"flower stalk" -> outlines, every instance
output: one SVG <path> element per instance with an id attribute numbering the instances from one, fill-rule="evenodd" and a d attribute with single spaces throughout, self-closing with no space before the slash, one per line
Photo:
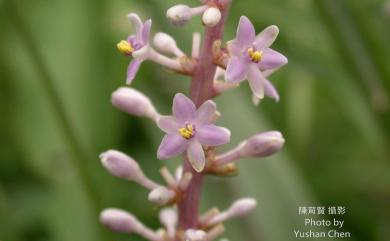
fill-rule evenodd
<path id="1" fill-rule="evenodd" d="M 230 3 L 227 3 L 221 13 L 221 20 L 215 27 L 206 27 L 203 42 L 203 47 L 200 54 L 198 64 L 199 62 L 198 68 L 194 74 L 191 84 L 190 91 L 191 98 L 196 105 L 199 106 L 207 100 L 212 98 L 214 94 L 213 91 L 213 83 L 216 67 L 213 63 L 213 57 L 210 53 L 212 52 L 213 43 L 222 38 L 224 29 L 225 21 L 228 15 Z M 198 219 L 193 217 L 198 217 L 201 192 L 203 180 L 203 174 L 195 171 L 191 166 L 185 157 L 183 167 L 185 172 L 192 172 L 192 179 L 187 189 L 186 194 L 178 207 L 179 213 L 179 227 L 183 229 L 195 228 L 198 224 Z"/>
<path id="2" fill-rule="evenodd" d="M 165 134 L 157 151 L 157 159 L 166 160 L 179 155 L 183 156 L 183 163 L 177 168 L 174 176 L 166 167 L 160 168 L 160 173 L 165 182 L 165 185 L 156 184 L 145 176 L 135 160 L 121 153 L 110 151 L 102 154 L 102 163 L 112 175 L 137 182 L 149 190 L 148 200 L 159 207 L 172 206 L 177 207 L 164 209 L 160 213 L 160 221 L 163 227 L 156 232 L 144 228 L 136 218 L 123 211 L 107 212 L 102 217 L 102 223 L 114 230 L 136 233 L 150 240 L 179 241 L 213 241 L 226 231 L 223 223 L 229 219 L 243 216 L 253 211 L 257 204 L 256 200 L 249 198 L 238 199 L 229 209 L 221 212 L 215 207 L 201 216 L 199 210 L 204 176 L 209 175 L 224 177 L 236 175 L 238 170 L 236 162 L 242 158 L 255 157 L 260 158 L 272 155 L 283 147 L 285 139 L 279 131 L 271 131 L 260 133 L 240 142 L 236 147 L 225 153 L 219 154 L 218 146 L 229 143 L 231 133 L 229 129 L 213 124 L 222 116 L 212 98 L 227 91 L 239 87 L 241 82 L 248 79 L 253 95 L 254 104 L 258 104 L 265 95 L 279 101 L 279 96 L 275 88 L 267 77 L 288 62 L 283 55 L 269 48 L 276 38 L 279 29 L 272 25 L 256 36 L 254 26 L 247 17 L 242 16 L 238 25 L 236 38 L 226 44 L 222 44 L 225 23 L 232 0 L 202 0 L 203 6 L 193 8 L 180 4 L 176 5 L 168 10 L 167 17 L 174 25 L 181 26 L 196 16 L 202 15 L 201 21 L 206 30 L 202 41 L 199 33 L 193 33 L 192 50 L 190 56 L 179 49 L 174 38 L 165 33 L 156 33 L 153 38 L 153 47 L 149 42 L 151 19 L 143 23 L 136 13 L 128 15 L 135 28 L 135 33 L 119 43 L 117 48 L 127 57 L 133 57 L 128 69 L 127 84 L 131 83 L 143 61 L 151 60 L 180 74 L 192 76 L 189 92 L 190 98 L 181 93 L 176 93 L 173 99 L 172 115 L 160 115 L 147 96 L 131 88 L 122 88 L 115 92 L 112 98 L 112 103 L 121 110 L 138 117 L 147 117 L 153 120 Z"/>

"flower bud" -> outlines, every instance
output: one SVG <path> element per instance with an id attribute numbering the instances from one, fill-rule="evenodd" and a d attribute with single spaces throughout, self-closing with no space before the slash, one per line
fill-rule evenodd
<path id="1" fill-rule="evenodd" d="M 177 46 L 176 42 L 173 37 L 165 33 L 161 32 L 159 32 L 154 36 L 153 43 L 157 50 L 158 50 L 163 53 L 168 54 L 172 54 L 177 56 L 178 57 L 184 56 L 185 55 Z"/>
<path id="2" fill-rule="evenodd" d="M 251 198 L 243 198 L 236 200 L 227 211 L 229 214 L 230 218 L 235 217 L 240 217 L 248 214 L 257 206 L 257 202 L 255 199 Z"/>
<path id="3" fill-rule="evenodd" d="M 104 210 L 100 215 L 100 221 L 106 226 L 114 231 L 119 232 L 136 233 L 148 240 L 155 241 L 162 241 L 161 236 L 157 233 L 143 225 L 138 219 L 131 214 L 125 211 L 118 209 L 113 208 L 109 208 Z"/>
<path id="4" fill-rule="evenodd" d="M 112 175 L 125 179 L 129 180 L 140 179 L 138 178 L 144 175 L 138 164 L 135 160 L 121 152 L 114 150 L 110 150 L 105 152 L 100 155 L 101 161 L 103 165 Z"/>
<path id="5" fill-rule="evenodd" d="M 218 24 L 221 19 L 222 16 L 220 11 L 218 8 L 214 7 L 210 7 L 203 13 L 202 20 L 203 24 L 209 27 L 213 27 Z"/>
<path id="6" fill-rule="evenodd" d="M 256 207 L 257 203 L 256 199 L 250 198 L 243 198 L 236 201 L 231 205 L 229 209 L 218 214 L 217 214 L 210 219 L 205 222 L 206 227 L 207 226 L 212 226 L 223 222 L 229 219 L 243 216 L 249 213 Z"/>
<path id="7" fill-rule="evenodd" d="M 169 237 L 173 237 L 175 236 L 176 228 L 178 220 L 177 213 L 175 209 L 171 208 L 165 208 L 160 211 L 159 216 L 160 222 L 166 227 Z"/>
<path id="8" fill-rule="evenodd" d="M 185 240 L 188 241 L 204 241 L 206 236 L 206 233 L 204 231 L 200 230 L 188 229 L 185 233 Z"/>
<path id="9" fill-rule="evenodd" d="M 100 215 L 100 222 L 106 226 L 114 231 L 119 232 L 133 232 L 137 230 L 139 225 L 139 222 L 134 216 L 129 213 L 122 210 L 113 208 L 109 208 L 102 211 Z"/>
<path id="10" fill-rule="evenodd" d="M 182 179 L 183 173 L 183 168 L 180 164 L 176 169 L 175 172 L 175 177 L 177 182 L 178 182 Z"/>
<path id="11" fill-rule="evenodd" d="M 130 157 L 121 152 L 114 150 L 110 150 L 105 152 L 100 155 L 101 161 L 103 165 L 112 175 L 128 180 L 132 180 L 149 189 L 156 188 L 158 185 L 146 177 L 136 161 Z"/>
<path id="12" fill-rule="evenodd" d="M 142 93 L 132 88 L 126 87 L 122 87 L 113 92 L 111 99 L 112 104 L 119 109 L 129 114 L 137 116 L 143 116 L 151 118 L 155 118 L 157 113 L 154 107 L 149 98 Z"/>
<path id="13" fill-rule="evenodd" d="M 280 132 L 276 131 L 270 131 L 255 135 L 240 144 L 239 151 L 241 157 L 265 157 L 273 154 L 278 151 L 283 147 L 285 140 Z"/>
<path id="14" fill-rule="evenodd" d="M 186 5 L 180 4 L 172 7 L 167 10 L 167 15 L 166 13 L 167 18 L 171 21 L 172 24 L 178 26 L 182 26 L 186 23 L 191 19 L 193 15 L 190 7 Z"/>
<path id="15" fill-rule="evenodd" d="M 154 189 L 149 193 L 148 198 L 149 201 L 159 206 L 163 206 L 168 204 L 173 201 L 174 197 L 175 199 L 176 194 L 174 191 L 167 188 L 163 186 L 161 186 Z"/>

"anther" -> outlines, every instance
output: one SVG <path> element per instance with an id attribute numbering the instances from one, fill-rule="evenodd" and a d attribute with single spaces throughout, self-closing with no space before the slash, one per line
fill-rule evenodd
<path id="1" fill-rule="evenodd" d="M 118 50 L 123 54 L 126 55 L 131 55 L 134 50 L 133 46 L 127 41 L 125 40 L 121 40 L 117 45 Z"/>

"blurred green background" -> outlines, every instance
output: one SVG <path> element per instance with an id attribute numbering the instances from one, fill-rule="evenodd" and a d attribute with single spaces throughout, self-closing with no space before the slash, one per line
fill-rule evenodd
<path id="1" fill-rule="evenodd" d="M 98 158 L 99 153 L 112 148 L 124 151 L 138 160 L 147 174 L 159 182 L 158 168 L 166 164 L 172 169 L 180 161 L 164 162 L 156 160 L 156 149 L 163 135 L 150 121 L 129 116 L 113 108 L 110 103 L 111 92 L 124 84 L 127 60 L 116 51 L 116 43 L 131 33 L 131 26 L 125 16 L 130 12 L 137 12 L 144 18 L 153 18 L 153 32 L 164 31 L 176 37 L 180 47 L 189 52 L 192 32 L 201 30 L 199 19 L 194 19 L 185 27 L 179 29 L 170 25 L 165 18 L 165 11 L 174 4 L 182 3 L 194 6 L 200 3 L 194 0 L 94 0 L 0 0 L 0 241 L 81 241 L 144 240 L 134 236 L 111 233 L 98 223 L 98 212 L 105 207 L 118 207 L 131 211 L 150 227 L 158 228 L 157 209 L 146 201 L 147 191 L 134 184 L 110 176 L 102 167 Z M 281 95 L 280 104 L 267 99 L 258 107 L 252 106 L 250 92 L 246 84 L 215 99 L 223 115 L 219 124 L 232 129 L 232 142 L 223 149 L 233 147 L 242 139 L 254 133 L 273 129 L 283 131 L 287 141 L 284 150 L 271 158 L 240 161 L 240 176 L 226 179 L 208 177 L 202 203 L 202 211 L 213 205 L 225 209 L 236 197 L 251 196 L 257 198 L 259 203 L 257 211 L 245 219 L 228 222 L 226 235 L 230 240 L 271 241 L 295 240 L 293 230 L 303 226 L 303 217 L 298 215 L 298 206 L 346 206 L 346 214 L 337 218 L 345 220 L 344 231 L 349 231 L 355 241 L 390 241 L 390 157 L 389 153 L 390 121 L 389 105 L 390 83 L 390 9 L 384 0 L 261 0 L 234 0 L 224 40 L 233 39 L 239 16 L 247 15 L 259 30 L 271 24 L 279 25 L 281 32 L 274 47 L 289 57 L 289 64 L 271 77 Z M 190 79 L 169 73 L 153 63 L 145 62 L 132 86 L 149 95 L 162 114 L 168 114 L 174 92 L 187 92 Z"/>

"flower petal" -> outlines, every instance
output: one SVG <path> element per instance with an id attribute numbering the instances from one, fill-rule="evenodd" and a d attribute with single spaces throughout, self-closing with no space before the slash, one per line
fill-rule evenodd
<path id="1" fill-rule="evenodd" d="M 194 119 L 195 115 L 196 108 L 194 104 L 189 98 L 184 95 L 180 93 L 179 93 L 175 95 L 173 102 L 173 107 L 172 109 L 174 117 L 180 122 L 191 121 Z"/>
<path id="2" fill-rule="evenodd" d="M 160 116 L 158 120 L 157 119 L 157 124 L 160 129 L 167 133 L 172 133 L 177 132 L 180 127 L 180 126 L 177 122 L 175 118 L 171 116 Z"/>
<path id="3" fill-rule="evenodd" d="M 201 144 L 198 141 L 194 140 L 189 144 L 187 152 L 188 156 L 188 159 L 194 169 L 198 172 L 204 171 L 203 170 L 205 166 L 205 156 L 204 151 Z"/>
<path id="4" fill-rule="evenodd" d="M 241 44 L 236 40 L 232 40 L 227 42 L 227 49 L 231 56 L 241 56 L 244 50 L 245 50 L 249 47 Z"/>
<path id="5" fill-rule="evenodd" d="M 227 82 L 239 82 L 245 80 L 247 76 L 248 68 L 248 67 L 250 63 L 243 57 L 232 57 L 228 62 L 226 71 L 225 78 Z"/>
<path id="6" fill-rule="evenodd" d="M 273 99 L 277 102 L 279 102 L 279 95 L 276 89 L 272 83 L 272 82 L 267 79 L 266 79 L 264 84 L 264 88 L 265 94 L 266 95 Z"/>
<path id="7" fill-rule="evenodd" d="M 249 19 L 245 16 L 241 16 L 237 30 L 236 37 L 237 44 L 239 44 L 243 46 L 247 46 L 252 45 L 255 39 L 255 30 L 253 25 Z"/>
<path id="8" fill-rule="evenodd" d="M 249 69 L 248 74 L 248 80 L 252 91 L 256 96 L 257 97 L 261 99 L 264 98 L 264 85 L 265 79 L 263 75 L 260 70 L 259 70 L 255 64 L 252 64 Z"/>
<path id="9" fill-rule="evenodd" d="M 148 44 L 150 35 L 151 26 L 152 24 L 152 20 L 150 19 L 146 21 L 143 26 L 142 31 L 142 42 L 144 45 Z"/>
<path id="10" fill-rule="evenodd" d="M 184 139 L 179 133 L 173 133 L 165 135 L 158 149 L 157 154 L 158 159 L 163 160 L 168 159 L 172 157 L 180 154 L 184 152 L 187 148 L 189 143 L 188 140 Z"/>
<path id="11" fill-rule="evenodd" d="M 279 32 L 278 26 L 272 25 L 265 29 L 260 33 L 256 36 L 254 46 L 255 44 L 256 49 L 261 50 L 270 47 L 277 37 Z"/>
<path id="12" fill-rule="evenodd" d="M 142 62 L 143 61 L 139 60 L 133 59 L 128 66 L 127 73 L 127 75 L 126 84 L 130 85 L 134 79 L 137 73 Z"/>
<path id="13" fill-rule="evenodd" d="M 137 42 L 142 43 L 142 32 L 143 24 L 140 18 L 137 14 L 133 13 L 131 13 L 127 15 L 132 24 L 134 29 L 135 29 L 135 34 L 137 41 Z"/>
<path id="14" fill-rule="evenodd" d="M 280 53 L 276 51 L 269 48 L 268 48 L 263 51 L 263 53 L 262 60 L 258 63 L 258 67 L 262 70 L 269 69 L 278 68 L 288 63 L 288 61 L 286 57 Z"/>
<path id="15" fill-rule="evenodd" d="M 259 105 L 261 100 L 256 96 L 257 95 L 252 94 L 252 101 L 255 106 L 258 106 Z"/>
<path id="16" fill-rule="evenodd" d="M 201 105 L 196 112 L 195 123 L 198 125 L 206 124 L 212 122 L 212 119 L 216 111 L 216 105 L 214 101 L 210 100 L 208 100 Z"/>
<path id="17" fill-rule="evenodd" d="M 197 129 L 196 133 L 196 137 L 199 142 L 204 145 L 213 146 L 217 146 L 228 143 L 230 140 L 230 132 L 228 129 L 211 124 L 207 125 L 204 125 Z"/>

